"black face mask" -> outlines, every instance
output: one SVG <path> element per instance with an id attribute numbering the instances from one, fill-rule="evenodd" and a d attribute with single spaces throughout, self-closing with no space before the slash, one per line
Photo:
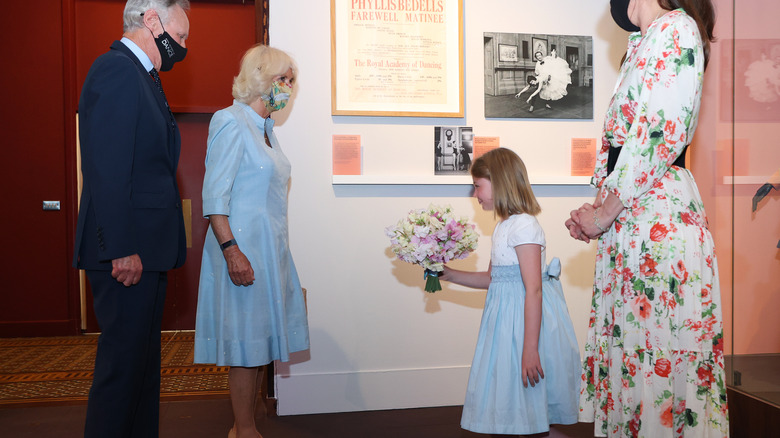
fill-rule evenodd
<path id="1" fill-rule="evenodd" d="M 631 0 L 610 0 L 611 15 L 615 23 L 624 30 L 630 32 L 635 32 L 640 30 L 640 28 L 631 22 L 628 16 L 628 7 Z"/>
<path id="2" fill-rule="evenodd" d="M 186 57 L 187 49 L 178 44 L 165 30 L 163 25 L 163 34 L 158 37 L 153 37 L 161 57 L 161 66 L 160 71 L 164 72 L 171 70 L 174 64 L 181 61 Z M 161 20 L 160 23 L 162 27 Z"/>

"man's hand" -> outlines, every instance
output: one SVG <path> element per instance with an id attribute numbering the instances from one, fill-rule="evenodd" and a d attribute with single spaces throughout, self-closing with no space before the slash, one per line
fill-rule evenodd
<path id="1" fill-rule="evenodd" d="M 112 260 L 112 277 L 127 287 L 137 284 L 140 281 L 143 268 L 139 254 L 134 254 L 121 258 Z"/>

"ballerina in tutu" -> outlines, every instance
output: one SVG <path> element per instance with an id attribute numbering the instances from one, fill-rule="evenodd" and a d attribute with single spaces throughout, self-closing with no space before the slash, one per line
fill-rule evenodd
<path id="1" fill-rule="evenodd" d="M 536 77 L 540 79 L 540 92 L 539 97 L 544 100 L 551 101 L 559 100 L 567 95 L 567 88 L 571 83 L 571 75 L 572 71 L 569 67 L 568 63 L 564 59 L 557 57 L 556 51 L 552 50 L 550 55 L 543 57 L 541 52 L 536 52 L 535 56 L 537 60 L 535 71 Z"/>
<path id="2" fill-rule="evenodd" d="M 580 375 L 579 349 L 558 277 L 560 273 L 560 262 L 556 257 L 549 265 L 545 264 L 545 235 L 535 216 L 541 210 L 528 181 L 526 169 L 520 157 L 509 149 L 497 148 L 476 159 L 471 168 L 476 197 L 484 210 L 493 210 L 501 219 L 494 230 L 492 238 L 491 265 L 487 271 L 479 272 L 458 271 L 445 266 L 440 279 L 466 286 L 488 290 L 466 394 L 460 427 L 474 432 L 489 434 L 534 434 L 549 431 L 550 424 L 573 424 L 577 422 Z"/>
<path id="3" fill-rule="evenodd" d="M 529 112 L 533 112 L 535 106 L 538 99 L 541 88 L 539 81 L 535 76 L 529 75 L 527 78 L 527 85 L 519 92 L 515 96 L 515 98 L 519 98 L 523 93 L 527 91 L 533 87 L 535 89 L 525 102 L 530 103 Z M 552 109 L 548 103 L 544 105 L 549 109 Z"/>

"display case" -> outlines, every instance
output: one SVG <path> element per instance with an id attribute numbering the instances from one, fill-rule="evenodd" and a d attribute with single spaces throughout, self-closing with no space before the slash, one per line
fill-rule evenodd
<path id="1" fill-rule="evenodd" d="M 780 14 L 780 3 L 757 0 L 715 1 L 717 22 L 711 60 L 705 76 L 703 103 L 691 160 L 692 168 L 704 200 L 710 225 L 716 244 L 723 304 L 730 414 L 734 436 L 776 436 L 777 429 L 770 435 L 745 435 L 748 424 L 767 428 L 766 421 L 777 422 L 778 415 L 770 413 L 780 407 L 780 319 L 777 310 L 780 306 L 780 145 L 780 29 L 776 21 Z M 763 419 L 747 419 L 756 412 L 764 412 Z"/>

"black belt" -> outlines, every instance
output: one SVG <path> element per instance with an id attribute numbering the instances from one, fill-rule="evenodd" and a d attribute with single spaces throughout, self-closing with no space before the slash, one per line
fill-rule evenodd
<path id="1" fill-rule="evenodd" d="M 622 148 L 610 147 L 608 152 L 607 171 L 607 175 L 611 174 L 616 164 Z M 687 150 L 688 145 L 686 145 L 678 157 L 673 164 L 681 168 L 685 168 L 685 158 Z"/>

